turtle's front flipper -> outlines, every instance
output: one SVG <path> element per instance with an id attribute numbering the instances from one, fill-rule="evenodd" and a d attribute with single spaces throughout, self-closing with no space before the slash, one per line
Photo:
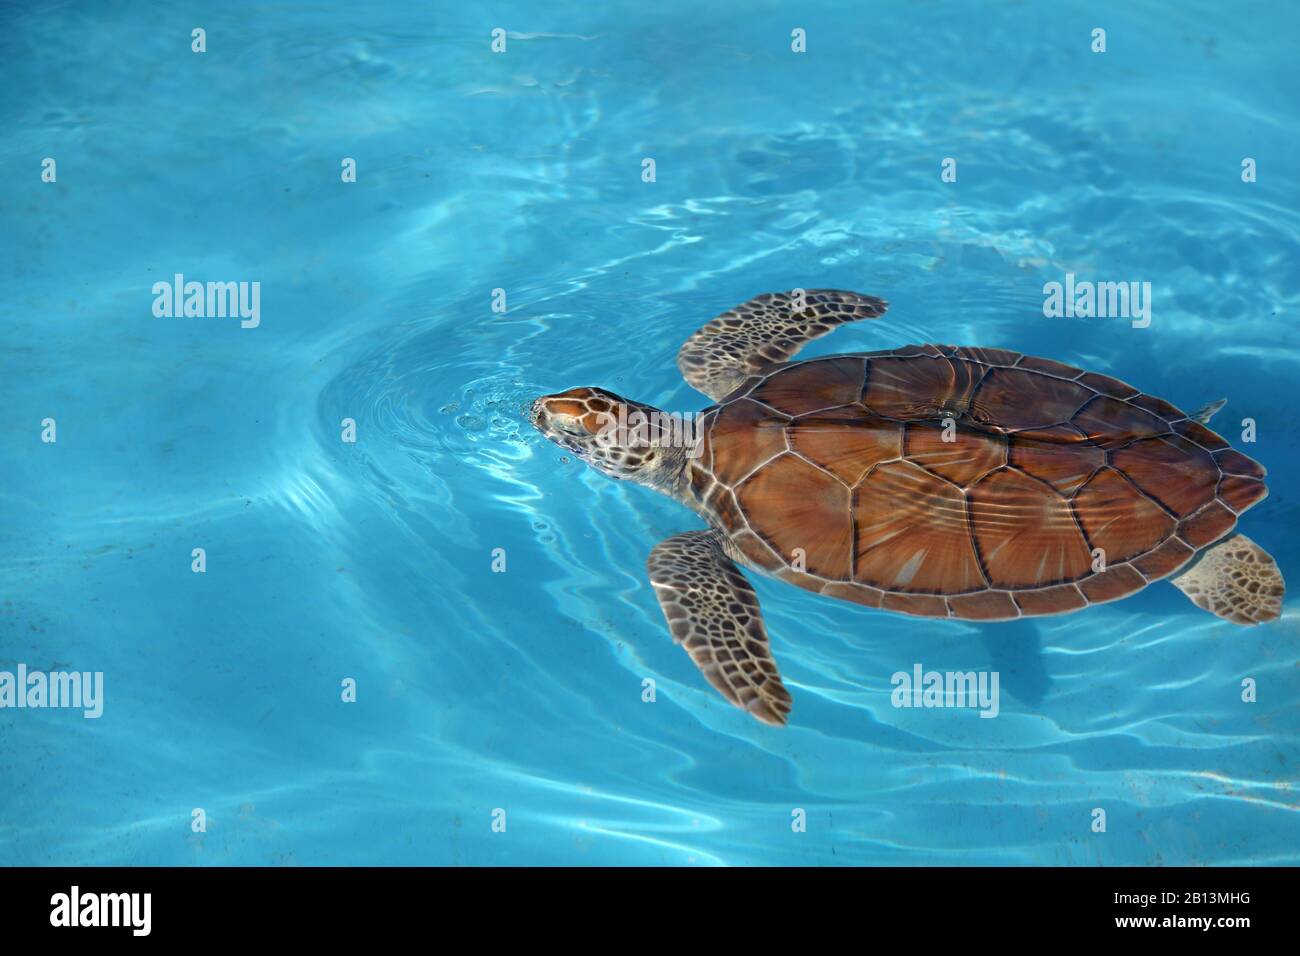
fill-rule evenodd
<path id="1" fill-rule="evenodd" d="M 661 542 L 651 552 L 646 567 L 675 642 L 682 644 L 705 677 L 731 702 L 765 723 L 784 726 L 792 703 L 770 654 L 769 643 L 755 592 L 722 547 L 719 531 L 696 531 L 676 535 Z"/>
<path id="2" fill-rule="evenodd" d="M 1280 616 L 1285 588 L 1282 576 L 1273 558 L 1246 536 L 1238 534 L 1213 544 L 1199 555 L 1190 568 L 1169 579 L 1199 607 L 1227 620 L 1240 624 L 1255 624 L 1273 620 Z"/>
<path id="3" fill-rule="evenodd" d="M 760 295 L 718 316 L 693 334 L 679 350 L 677 364 L 687 382 L 716 401 L 721 400 L 751 375 L 771 365 L 789 360 L 807 343 L 848 322 L 877 318 L 887 310 L 888 303 L 881 299 L 848 291 L 813 289 Z"/>

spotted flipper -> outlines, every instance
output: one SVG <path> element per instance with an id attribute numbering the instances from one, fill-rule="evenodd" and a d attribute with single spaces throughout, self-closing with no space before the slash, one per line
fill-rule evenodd
<path id="1" fill-rule="evenodd" d="M 768 639 L 755 592 L 722 547 L 721 533 L 712 530 L 681 533 L 659 543 L 652 551 L 647 562 L 648 573 L 675 642 L 682 644 L 708 681 L 732 703 L 766 724 L 784 726 L 792 704 L 770 652 Z"/>
<path id="2" fill-rule="evenodd" d="M 1204 425 L 1208 424 L 1213 416 L 1226 405 L 1227 399 L 1224 398 L 1208 403 L 1188 416 L 1188 418 Z"/>
<path id="3" fill-rule="evenodd" d="M 848 291 L 815 289 L 760 295 L 716 317 L 689 337 L 678 353 L 677 364 L 687 382 L 716 401 L 721 400 L 751 375 L 771 365 L 789 360 L 807 343 L 848 322 L 877 318 L 887 310 L 888 303 L 881 299 Z M 795 310 L 802 299 L 802 311 Z"/>
<path id="4" fill-rule="evenodd" d="M 1170 580 L 1199 607 L 1227 620 L 1240 624 L 1255 624 L 1274 620 L 1280 616 L 1285 588 L 1282 576 L 1273 558 L 1245 535 L 1238 534 L 1214 544 L 1201 553 L 1190 569 Z"/>

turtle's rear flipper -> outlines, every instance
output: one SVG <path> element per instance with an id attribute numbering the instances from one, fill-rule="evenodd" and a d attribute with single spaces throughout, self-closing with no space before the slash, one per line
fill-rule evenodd
<path id="1" fill-rule="evenodd" d="M 714 530 L 682 533 L 663 541 L 652 550 L 647 563 L 648 573 L 675 642 L 682 644 L 703 674 L 729 701 L 765 723 L 784 726 L 792 704 L 771 655 L 760 608 L 754 590 L 722 548 L 720 534 Z"/>
<path id="2" fill-rule="evenodd" d="M 848 291 L 813 289 L 760 295 L 718 316 L 693 334 L 679 350 L 677 364 L 687 382 L 716 401 L 728 395 L 748 377 L 774 364 L 789 360 L 808 342 L 823 336 L 842 324 L 880 317 L 889 305 L 881 299 Z"/>
<path id="3" fill-rule="evenodd" d="M 1227 399 L 1222 397 L 1221 399 L 1208 403 L 1197 410 L 1188 415 L 1188 418 L 1197 422 L 1203 425 L 1207 425 L 1213 416 L 1226 405 Z"/>
<path id="4" fill-rule="evenodd" d="M 1282 576 L 1273 558 L 1255 543 L 1240 533 L 1220 541 L 1203 551 L 1189 568 L 1170 580 L 1199 607 L 1227 620 L 1240 624 L 1254 624 L 1274 620 L 1280 616 L 1285 588 Z"/>

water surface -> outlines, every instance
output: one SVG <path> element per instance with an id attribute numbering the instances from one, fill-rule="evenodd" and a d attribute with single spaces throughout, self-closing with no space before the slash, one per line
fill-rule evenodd
<path id="1" fill-rule="evenodd" d="M 104 671 L 105 716 L 94 721 L 66 711 L 0 711 L 0 864 L 1263 864 L 1300 862 L 1296 785 L 1300 694 L 1295 617 L 1244 630 L 1199 611 L 1167 584 L 1076 615 L 989 627 L 889 616 L 755 581 L 795 709 L 788 729 L 766 728 L 724 703 L 669 638 L 642 567 L 652 545 L 701 522 L 668 498 L 594 474 L 531 431 L 519 410 L 538 393 L 594 384 L 676 411 L 705 407 L 673 368 L 678 345 L 709 317 L 762 291 L 838 286 L 888 298 L 889 315 L 814 343 L 808 355 L 936 342 L 1009 348 L 1103 371 L 1189 409 L 1226 395 L 1217 425 L 1235 442 L 1251 417 L 1272 493 L 1242 525 L 1298 581 L 1295 382 L 1300 371 L 1300 230 L 1292 159 L 1300 153 L 1295 8 L 1263 3 L 831 3 L 667 3 L 51 4 L 0 7 L 0 271 L 0 666 Z M 1153 324 L 1044 318 L 1042 286 L 1067 274 L 1153 283 Z M 1001 673 L 1001 715 L 893 708 L 889 676 L 914 666 Z M 194 279 L 261 282 L 261 323 L 153 316 L 151 286 L 178 273 Z M 42 158 L 57 159 L 57 183 L 40 181 Z M 57 420 L 58 443 L 39 441 L 44 418 Z M 190 52 L 190 30 L 202 26 L 208 52 Z M 940 182 L 943 158 L 957 159 L 957 182 Z M 1242 158 L 1257 160 L 1258 182 L 1242 183 Z M 340 702 L 342 679 L 357 681 L 357 703 Z M 343 158 L 356 159 L 357 183 L 340 182 Z M 806 29 L 807 53 L 790 51 L 792 29 Z M 207 573 L 191 573 L 193 548 L 206 549 Z M 1089 51 L 1097 26 L 1107 29 L 1107 53 Z M 507 30 L 507 53 L 490 52 L 495 27 Z M 340 441 L 342 419 L 357 422 L 356 444 Z M 1258 702 L 1241 702 L 1243 679 L 1258 682 Z M 192 832 L 192 809 L 207 811 L 207 833 Z M 1094 807 L 1107 811 L 1107 832 L 1091 832 Z"/>

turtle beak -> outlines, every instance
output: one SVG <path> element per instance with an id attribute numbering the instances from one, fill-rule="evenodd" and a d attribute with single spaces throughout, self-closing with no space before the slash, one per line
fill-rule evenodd
<path id="1" fill-rule="evenodd" d="M 548 433 L 547 422 L 548 417 L 545 396 L 535 399 L 527 409 L 527 416 L 531 425 L 546 434 Z"/>

